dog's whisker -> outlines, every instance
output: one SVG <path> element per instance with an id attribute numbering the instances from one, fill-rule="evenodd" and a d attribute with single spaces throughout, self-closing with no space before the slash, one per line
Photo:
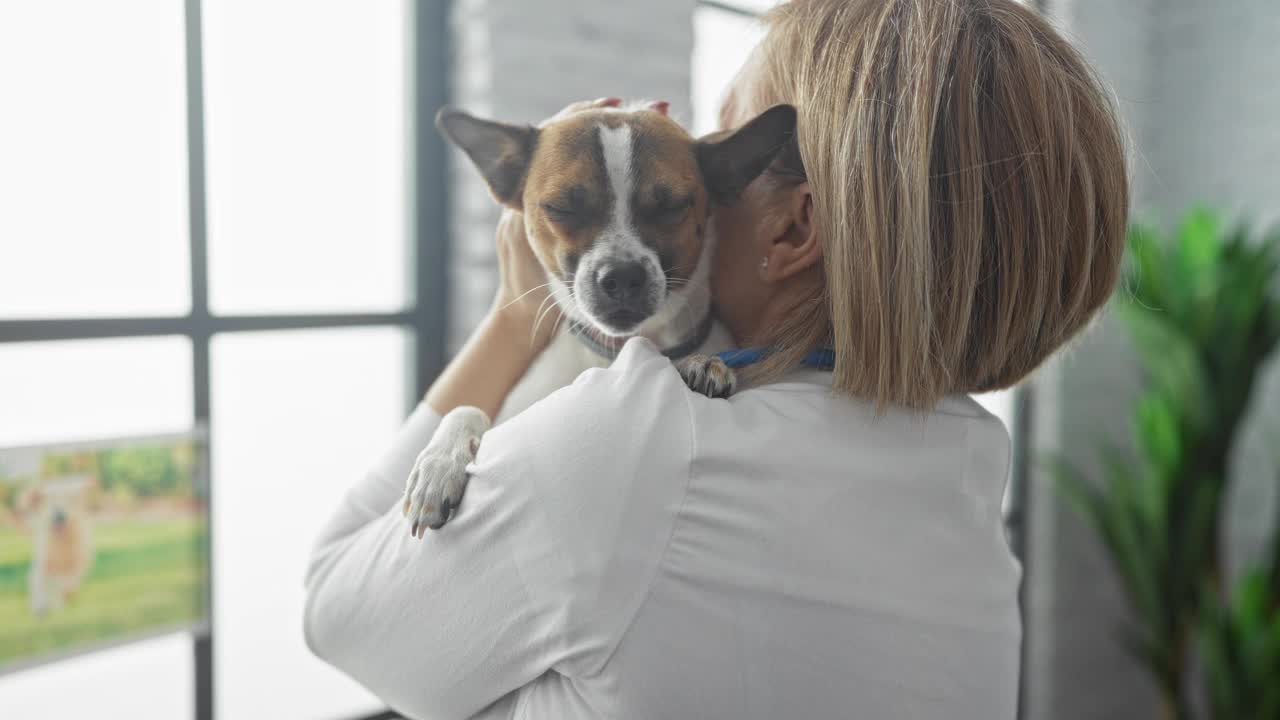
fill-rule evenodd
<path id="1" fill-rule="evenodd" d="M 534 287 L 523 293 L 512 300 L 501 308 L 499 309 L 506 309 L 518 302 L 527 296 L 541 289 L 549 287 L 554 283 L 548 282 Z"/>
<path id="2" fill-rule="evenodd" d="M 696 269 L 698 262 L 662 269 L 664 273 L 669 273 Z"/>
<path id="3" fill-rule="evenodd" d="M 540 311 L 536 318 L 530 340 L 531 344 L 536 336 L 539 328 L 545 316 L 556 309 L 556 304 L 551 296 L 546 299 L 553 301 L 547 306 L 545 310 L 540 307 Z M 556 328 L 554 326 L 552 333 L 554 334 Z M 556 327 L 558 327 L 559 319 L 556 322 Z"/>
<path id="4" fill-rule="evenodd" d="M 534 330 L 536 332 L 538 324 L 545 315 L 546 313 L 550 311 L 554 304 L 554 298 L 548 296 L 540 303 L 535 320 Z"/>
<path id="5" fill-rule="evenodd" d="M 549 297 L 543 299 L 538 306 L 535 318 L 535 322 L 531 331 L 530 340 L 530 344 L 532 345 L 536 337 L 539 324 Z"/>

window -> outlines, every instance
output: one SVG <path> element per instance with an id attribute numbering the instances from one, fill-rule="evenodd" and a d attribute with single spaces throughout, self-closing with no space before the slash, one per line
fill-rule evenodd
<path id="1" fill-rule="evenodd" d="M 221 0 L 204 4 L 205 111 L 210 310 L 219 314 L 341 312 L 397 312 L 409 306 L 406 233 L 407 85 L 403 2 L 334 2 Z"/>
<path id="2" fill-rule="evenodd" d="M 0 220 L 0 313 L 4 318 L 150 316 L 181 316 L 190 310 L 187 231 L 187 175 L 183 24 L 182 5 L 132 0 L 100 4 L 81 0 L 51 0 L 35 3 L 6 3 L 0 7 L 0 88 L 4 88 L 5 110 L 0 120 L 0 197 L 6 198 Z"/>
<path id="3" fill-rule="evenodd" d="M 443 149 L 426 116 L 421 133 L 417 108 L 443 105 L 445 3 L 277 0 L 199 2 L 53 0 L 0 5 L 0 79 L 8 109 L 0 118 L 0 195 L 9 199 L 0 215 L 0 447 L 208 428 L 211 461 L 212 615 L 209 634 L 171 635 L 0 676 L 0 716 L 39 719 L 90 715 L 158 719 L 355 718 L 381 712 L 382 704 L 353 682 L 309 655 L 301 634 L 302 574 L 310 542 L 347 485 L 361 472 L 442 364 L 445 328 Z"/>
<path id="4" fill-rule="evenodd" d="M 764 36 L 765 30 L 757 15 L 775 2 L 759 2 L 732 3 L 700 3 L 694 13 L 694 46 L 692 64 L 693 130 L 696 137 L 718 129 L 720 105 L 730 84 L 754 48 Z"/>

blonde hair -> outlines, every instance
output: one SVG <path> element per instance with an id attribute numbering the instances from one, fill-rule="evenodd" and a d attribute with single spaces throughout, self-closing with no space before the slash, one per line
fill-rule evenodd
<path id="1" fill-rule="evenodd" d="M 834 387 L 884 405 L 930 408 L 947 393 L 992 391 L 1018 382 L 1085 326 L 1112 291 L 1119 274 L 1129 199 L 1124 143 L 1110 98 L 1084 59 L 1035 12 L 1009 0 L 795 0 L 770 12 L 753 98 L 738 98 L 759 108 L 785 101 L 800 111 L 796 146 L 781 155 L 769 174 L 774 185 L 809 180 L 814 224 L 823 245 L 825 281 L 794 306 L 788 321 L 769 341 L 777 350 L 760 372 L 776 375 L 814 347 L 828 343 L 835 351 Z"/>

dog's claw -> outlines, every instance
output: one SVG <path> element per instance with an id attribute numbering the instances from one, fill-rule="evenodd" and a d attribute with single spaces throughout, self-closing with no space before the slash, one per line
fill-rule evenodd
<path id="1" fill-rule="evenodd" d="M 721 358 L 707 355 L 691 355 L 677 362 L 676 367 L 688 387 L 695 392 L 714 398 L 727 398 L 733 394 L 736 388 L 736 374 Z"/>
<path id="2" fill-rule="evenodd" d="M 438 530 L 455 516 L 467 484 L 466 467 L 474 458 L 478 443 L 477 439 L 466 442 L 460 450 L 430 446 L 419 454 L 407 481 L 403 506 L 410 525 L 411 535 L 416 538 L 425 537 L 427 530 Z"/>

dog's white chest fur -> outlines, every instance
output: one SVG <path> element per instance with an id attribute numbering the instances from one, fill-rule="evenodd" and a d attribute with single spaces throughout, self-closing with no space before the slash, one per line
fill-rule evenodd
<path id="1" fill-rule="evenodd" d="M 495 420 L 496 425 L 519 413 L 556 390 L 572 383 L 582 371 L 595 367 L 607 367 L 612 361 L 592 351 L 575 338 L 568 330 L 562 329 L 543 352 L 539 355 L 509 394 Z"/>

